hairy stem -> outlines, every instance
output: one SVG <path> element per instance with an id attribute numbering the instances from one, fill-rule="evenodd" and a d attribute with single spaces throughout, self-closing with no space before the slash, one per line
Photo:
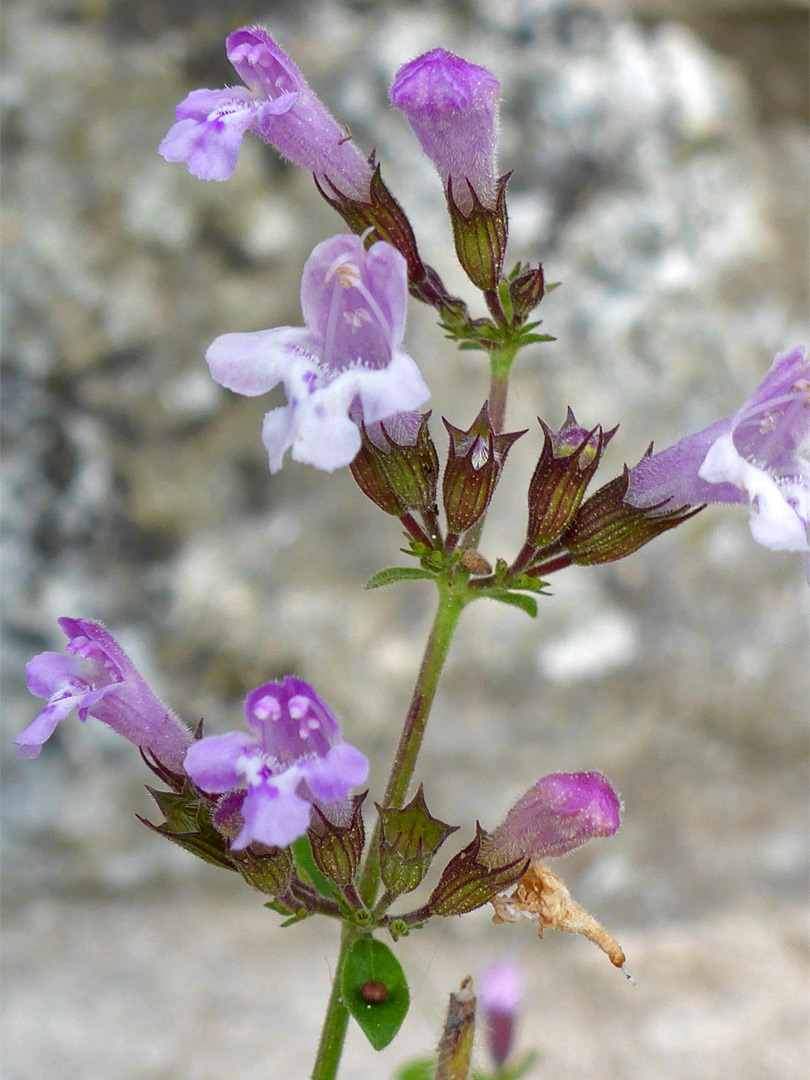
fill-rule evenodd
<path id="1" fill-rule="evenodd" d="M 430 711 L 455 627 L 465 602 L 464 595 L 449 583 L 439 585 L 440 592 L 438 605 L 395 756 L 382 804 L 386 807 L 398 807 L 402 805 L 413 775 Z M 380 825 L 379 818 L 371 839 L 366 861 L 360 879 L 360 895 L 367 906 L 371 907 L 376 897 L 379 884 L 379 860 L 378 856 Z"/>
<path id="2" fill-rule="evenodd" d="M 340 950 L 316 1058 L 310 1080 L 332 1080 L 336 1077 L 345 1039 L 350 1014 L 342 1000 L 341 984 L 345 961 L 357 935 L 356 929 L 345 923 L 342 928 Z"/>

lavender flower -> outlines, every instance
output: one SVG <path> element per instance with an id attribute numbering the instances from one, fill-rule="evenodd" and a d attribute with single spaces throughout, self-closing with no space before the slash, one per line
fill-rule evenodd
<path id="1" fill-rule="evenodd" d="M 663 508 L 710 502 L 748 503 L 751 532 L 757 542 L 773 550 L 810 551 L 807 526 L 810 519 L 810 364 L 804 349 L 798 348 L 777 355 L 771 368 L 738 412 L 641 461 L 632 471 L 625 501 L 642 508 L 663 504 Z"/>
<path id="2" fill-rule="evenodd" d="M 289 404 L 266 413 L 262 434 L 272 473 L 280 469 L 285 450 L 291 449 L 293 458 L 330 471 L 350 463 L 362 445 L 358 423 L 373 424 L 418 407 L 430 394 L 413 360 L 402 349 L 407 301 L 406 260 L 389 243 L 377 242 L 366 252 L 361 237 L 340 234 L 316 246 L 305 266 L 300 291 L 305 327 L 283 327 L 251 333 L 231 333 L 215 339 L 206 355 L 213 379 L 227 388 L 250 397 L 266 393 L 283 381 Z"/>
<path id="3" fill-rule="evenodd" d="M 402 66 L 396 74 L 390 94 L 391 102 L 405 114 L 424 151 L 437 168 L 446 187 L 451 184 L 454 202 L 466 215 L 474 208 L 470 187 L 484 207 L 494 210 L 497 199 L 496 150 L 500 85 L 498 79 L 488 70 L 438 47 Z"/>
<path id="4" fill-rule="evenodd" d="M 36 758 L 58 724 L 76 708 L 81 722 L 91 715 L 104 722 L 174 772 L 182 775 L 185 754 L 192 741 L 192 735 L 181 721 L 157 699 L 120 646 L 101 624 L 88 620 L 60 618 L 59 623 L 69 639 L 64 653 L 46 652 L 35 656 L 26 667 L 28 689 L 37 696 L 48 699 L 48 703 L 31 724 L 14 739 L 20 758 Z"/>
<path id="5" fill-rule="evenodd" d="M 228 36 L 226 46 L 228 58 L 246 85 L 216 90 L 200 89 L 191 92 L 176 108 L 176 122 L 159 146 L 159 153 L 168 161 L 185 161 L 192 174 L 206 180 L 225 180 L 233 173 L 244 133 L 251 130 L 276 147 L 283 156 L 312 172 L 320 180 L 326 179 L 346 196 L 368 202 L 372 170 L 305 81 L 299 69 L 262 28 L 243 28 Z"/>
<path id="6" fill-rule="evenodd" d="M 198 740 L 190 747 L 185 759 L 185 769 L 199 788 L 208 793 L 223 793 L 247 783 L 247 790 L 240 810 L 245 823 L 231 846 L 239 851 L 255 840 L 274 847 L 285 847 L 308 830 L 312 803 L 328 805 L 344 799 L 350 789 L 364 782 L 368 773 L 368 760 L 354 747 L 342 741 L 335 717 L 307 683 L 289 676 L 281 682 L 265 684 L 249 694 L 243 707 L 251 733 L 235 731 Z"/>
<path id="7" fill-rule="evenodd" d="M 504 1065 L 513 1047 L 515 1034 L 515 1022 L 524 994 L 523 980 L 518 965 L 507 959 L 502 959 L 491 964 L 481 972 L 478 982 L 478 1001 L 483 1013 L 488 1049 L 498 1069 Z"/>
<path id="8" fill-rule="evenodd" d="M 530 857 L 533 862 L 549 857 L 564 855 L 594 837 L 614 835 L 620 825 L 621 801 L 604 776 L 597 772 L 550 774 L 537 782 L 509 811 L 503 823 L 490 834 L 482 845 L 481 853 L 488 865 L 500 864 L 522 855 Z"/>

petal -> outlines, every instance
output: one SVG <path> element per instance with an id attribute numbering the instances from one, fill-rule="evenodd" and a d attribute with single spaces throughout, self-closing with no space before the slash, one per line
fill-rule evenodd
<path id="1" fill-rule="evenodd" d="M 234 731 L 225 734 L 207 737 L 192 743 L 185 756 L 184 765 L 186 771 L 196 785 L 206 792 L 219 793 L 240 786 L 244 779 L 244 770 L 237 768 L 237 763 L 243 756 L 256 750 L 256 740 L 249 733 Z"/>
<path id="2" fill-rule="evenodd" d="M 277 473 L 282 466 L 284 453 L 291 447 L 294 436 L 295 409 L 291 406 L 277 408 L 270 411 L 264 417 L 262 429 L 262 441 L 268 453 L 269 465 L 271 473 Z"/>
<path id="3" fill-rule="evenodd" d="M 732 431 L 733 417 L 727 417 L 659 452 L 643 459 L 630 472 L 630 480 L 625 499 L 630 505 L 642 508 L 655 506 L 668 501 L 671 508 L 707 502 L 722 502 L 735 503 L 745 501 L 738 489 L 726 481 L 712 480 L 698 473 L 709 450 L 717 440 Z"/>
<path id="4" fill-rule="evenodd" d="M 49 699 L 57 689 L 73 680 L 82 678 L 82 662 L 76 656 L 50 651 L 35 655 L 26 665 L 26 680 L 29 691 L 36 696 Z"/>
<path id="5" fill-rule="evenodd" d="M 300 298 L 304 321 L 307 327 L 323 333 L 323 322 L 325 318 L 323 309 L 325 293 L 332 288 L 334 268 L 344 260 L 358 265 L 366 258 L 363 243 L 359 237 L 351 234 L 339 234 L 317 244 L 306 261 L 302 274 Z"/>
<path id="6" fill-rule="evenodd" d="M 352 745 L 342 742 L 334 746 L 324 757 L 307 760 L 301 763 L 300 767 L 305 775 L 308 786 L 313 796 L 320 801 L 328 803 L 343 797 L 353 788 L 363 784 L 367 778 L 369 769 L 368 759 Z"/>
<path id="7" fill-rule="evenodd" d="M 231 846 L 237 851 L 247 846 L 251 841 L 256 840 L 273 847 L 286 847 L 299 837 L 305 834 L 310 822 L 311 804 L 296 794 L 285 781 L 286 774 L 276 780 L 268 781 L 257 787 L 250 787 L 242 806 L 244 827 Z"/>
<path id="8" fill-rule="evenodd" d="M 301 408 L 296 422 L 292 444 L 292 458 L 328 472 L 350 464 L 360 449 L 361 441 L 359 430 L 346 414 L 330 412 L 322 402 L 311 408 Z"/>
<path id="9" fill-rule="evenodd" d="M 369 287 L 376 297 L 387 318 L 390 330 L 392 348 L 398 348 L 403 341 L 408 300 L 407 264 L 403 255 L 390 244 L 383 242 L 374 243 L 366 254 L 366 275 L 369 281 Z"/>
<path id="10" fill-rule="evenodd" d="M 257 396 L 272 390 L 291 368 L 314 367 L 318 361 L 311 356 L 314 342 L 310 334 L 302 328 L 282 327 L 250 333 L 230 333 L 217 337 L 205 353 L 212 377 L 217 383 L 237 393 L 247 396 Z"/>
<path id="11" fill-rule="evenodd" d="M 265 31 L 257 27 L 240 29 L 230 34 L 226 40 L 226 52 L 229 60 L 247 86 L 269 98 L 276 97 L 280 92 L 287 94 L 305 89 L 307 85 L 303 75 L 293 62 Z"/>
<path id="12" fill-rule="evenodd" d="M 398 413 L 418 409 L 430 396 L 430 391 L 424 381 L 418 367 L 411 357 L 402 350 L 397 349 L 393 352 L 391 360 L 387 368 L 375 371 L 357 368 L 354 373 L 362 406 L 364 423 L 368 424 L 384 420 Z"/>
<path id="13" fill-rule="evenodd" d="M 732 484 L 747 496 L 751 513 L 750 526 L 755 541 L 773 550 L 808 550 L 807 526 L 786 499 L 781 486 L 769 473 L 742 458 L 735 448 L 733 437 L 729 434 L 717 440 L 710 449 L 700 470 L 700 477 L 714 483 L 727 482 Z"/>
<path id="14" fill-rule="evenodd" d="M 177 121 L 188 119 L 203 121 L 207 120 L 212 114 L 230 105 L 239 104 L 248 107 L 255 105 L 255 99 L 248 89 L 239 86 L 213 90 L 209 89 L 197 89 L 189 93 L 185 99 L 175 107 L 175 117 Z"/>
<path id="15" fill-rule="evenodd" d="M 27 728 L 13 739 L 14 744 L 18 746 L 18 756 L 25 758 L 32 758 L 38 756 L 42 746 L 50 737 L 58 724 L 69 716 L 79 702 L 80 695 L 67 694 L 50 702 Z"/>
<path id="16" fill-rule="evenodd" d="M 261 104 L 252 100 L 248 102 L 231 94 L 220 99 L 219 107 L 204 118 L 189 117 L 178 120 L 169 131 L 158 147 L 158 151 L 165 160 L 172 162 L 181 161 L 186 162 L 190 172 L 203 180 L 224 181 L 233 173 L 244 134 L 254 121 L 261 109 Z M 222 90 L 221 95 L 229 93 Z"/>

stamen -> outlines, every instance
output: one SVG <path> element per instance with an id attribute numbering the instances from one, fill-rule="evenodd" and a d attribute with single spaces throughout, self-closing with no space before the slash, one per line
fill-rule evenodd
<path id="1" fill-rule="evenodd" d="M 253 712 L 257 719 L 264 721 L 267 720 L 279 720 L 281 713 L 281 708 L 277 700 L 272 695 L 267 695 L 254 704 Z"/>

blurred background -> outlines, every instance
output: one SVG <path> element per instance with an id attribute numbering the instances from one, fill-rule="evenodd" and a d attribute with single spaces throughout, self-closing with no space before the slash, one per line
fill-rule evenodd
<path id="1" fill-rule="evenodd" d="M 153 836 L 133 816 L 153 812 L 135 749 L 95 721 L 63 723 L 36 762 L 18 762 L 8 743 L 41 705 L 25 691 L 23 664 L 37 651 L 62 647 L 61 614 L 103 619 L 159 694 L 193 725 L 203 716 L 211 733 L 240 726 L 243 695 L 260 682 L 292 672 L 313 682 L 372 761 L 372 798 L 379 798 L 432 613 L 432 589 L 421 584 L 363 593 L 369 575 L 399 560 L 400 529 L 361 496 L 347 470 L 330 476 L 290 462 L 271 478 L 258 434 L 268 401 L 236 398 L 211 383 L 202 355 L 217 333 L 299 323 L 299 272 L 314 243 L 344 229 L 304 175 L 248 136 L 231 181 L 205 184 L 155 152 L 188 90 L 238 82 L 223 53 L 226 33 L 259 21 L 284 45 L 364 152 L 375 147 L 391 186 L 413 218 L 424 258 L 474 305 L 478 302 L 455 265 L 440 183 L 386 92 L 400 63 L 439 44 L 495 71 L 503 83 L 501 170 L 510 170 L 510 259 L 539 258 L 557 288 L 538 310 L 555 341 L 522 354 L 511 389 L 509 427 L 532 429 L 513 451 L 481 544 L 488 558 L 513 555 L 523 540 L 526 486 L 542 443 L 535 416 L 559 426 L 569 403 L 584 424 L 620 425 L 601 476 L 738 408 L 779 351 L 807 341 L 807 4 L 802 2 L 474 0 L 438 3 L 7 0 L 3 30 L 4 464 L 4 1077 L 8 1080 L 252 1080 L 309 1075 L 337 948 L 336 926 L 307 923 L 282 931 L 258 893 Z M 488 911 L 432 924 L 399 946 L 414 1001 L 399 1038 L 380 1056 L 352 1029 L 341 1078 L 389 1077 L 399 1062 L 434 1046 L 448 992 L 500 954 L 520 958 L 530 989 L 519 1042 L 542 1055 L 532 1076 L 624 1080 L 804 1078 L 807 1074 L 807 594 L 798 557 L 770 553 L 753 543 L 743 509 L 713 507 L 622 564 L 559 575 L 536 620 L 494 603 L 465 612 L 428 731 L 420 772 L 433 813 L 462 827 L 455 848 L 469 841 L 476 819 L 491 828 L 532 781 L 553 770 L 601 769 L 626 803 L 623 830 L 554 864 L 574 893 L 626 947 L 633 989 L 587 941 L 490 923 Z M 432 386 L 434 414 L 466 428 L 488 391 L 485 365 L 473 354 L 456 354 L 426 310 L 413 303 L 406 344 Z"/>

